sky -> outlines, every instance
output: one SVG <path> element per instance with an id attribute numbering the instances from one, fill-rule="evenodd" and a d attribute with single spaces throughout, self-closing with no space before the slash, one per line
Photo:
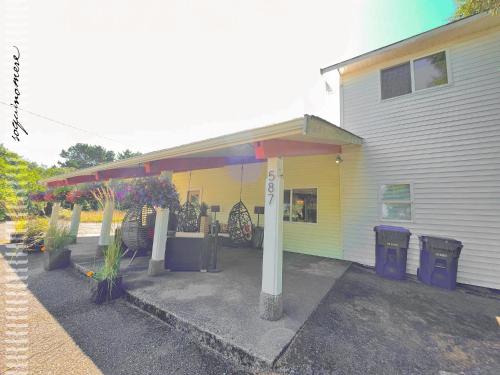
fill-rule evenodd
<path id="1" fill-rule="evenodd" d="M 46 0 L 0 0 L 1 75 L 0 102 L 11 104 L 14 98 L 12 45 L 20 49 L 19 106 L 19 119 L 29 134 L 21 134 L 19 142 L 12 140 L 13 108 L 0 104 L 0 114 L 3 123 L 0 143 L 32 161 L 48 165 L 56 163 L 62 150 L 78 142 L 96 144 L 118 152 L 128 148 L 134 151 L 148 152 L 254 127 L 267 125 L 307 114 L 319 115 L 338 125 L 337 86 L 332 95 L 326 95 L 324 82 L 319 72 L 320 68 L 403 39 L 449 22 L 455 8 L 454 0 L 251 0 L 88 0 L 84 1 Z"/>

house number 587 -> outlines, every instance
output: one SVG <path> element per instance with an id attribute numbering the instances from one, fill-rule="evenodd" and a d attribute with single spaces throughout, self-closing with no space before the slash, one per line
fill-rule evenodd
<path id="1" fill-rule="evenodd" d="M 272 202 L 274 197 L 275 188 L 274 181 L 276 177 L 275 171 L 273 170 L 269 170 L 268 174 L 267 185 L 267 192 L 269 199 L 269 204 L 270 206 Z"/>

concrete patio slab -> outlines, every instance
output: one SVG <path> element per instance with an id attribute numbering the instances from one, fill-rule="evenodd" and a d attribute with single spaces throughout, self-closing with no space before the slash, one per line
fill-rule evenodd
<path id="1" fill-rule="evenodd" d="M 148 257 L 137 258 L 128 268 L 129 260 L 125 259 L 122 265 L 122 270 L 129 300 L 139 306 L 178 327 L 196 334 L 202 342 L 230 357 L 249 365 L 270 365 L 275 362 L 338 278 L 344 274 L 351 263 L 331 259 L 292 253 L 285 253 L 283 278 L 284 316 L 281 320 L 274 322 L 262 320 L 259 316 L 259 298 L 261 287 L 262 251 L 242 248 L 222 248 L 219 254 L 219 265 L 222 271 L 218 273 L 184 272 L 167 272 L 163 275 L 153 277 L 147 276 Z M 96 238 L 87 237 L 80 239 L 78 244 L 72 246 L 72 260 L 82 271 L 95 268 L 99 261 L 95 259 Z"/>

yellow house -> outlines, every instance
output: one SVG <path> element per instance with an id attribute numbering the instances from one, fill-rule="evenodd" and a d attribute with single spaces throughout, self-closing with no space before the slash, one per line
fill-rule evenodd
<path id="1" fill-rule="evenodd" d="M 317 204 L 315 218 L 306 218 L 310 221 L 293 221 L 290 217 L 284 221 L 283 234 L 284 250 L 289 251 L 342 259 L 342 252 L 340 242 L 340 206 L 339 169 L 335 162 L 336 155 L 316 155 L 312 156 L 292 157 L 284 158 L 284 185 L 285 205 L 291 198 L 300 196 L 300 192 L 304 190 L 308 193 L 316 194 Z M 216 218 L 222 223 L 227 223 L 228 216 L 231 209 L 239 200 L 241 191 L 241 199 L 248 209 L 253 223 L 257 223 L 257 216 L 254 212 L 254 206 L 264 206 L 264 199 L 263 188 L 265 184 L 266 166 L 263 162 L 253 164 L 235 165 L 219 168 L 173 173 L 173 181 L 180 196 L 181 203 L 187 200 L 188 194 L 197 196 L 201 202 L 206 202 L 208 206 L 219 205 L 221 209 Z M 259 221 L 260 225 L 264 225 L 264 218 L 261 214 Z M 292 201 L 292 205 L 297 206 L 297 202 Z"/>

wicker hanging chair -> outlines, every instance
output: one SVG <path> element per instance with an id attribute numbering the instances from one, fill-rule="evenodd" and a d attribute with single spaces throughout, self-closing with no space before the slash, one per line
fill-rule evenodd
<path id="1" fill-rule="evenodd" d="M 250 214 L 242 199 L 244 166 L 241 164 L 240 187 L 240 200 L 234 205 L 230 211 L 228 221 L 228 231 L 229 237 L 232 243 L 237 246 L 248 245 L 252 239 L 253 226 Z"/>
<path id="2" fill-rule="evenodd" d="M 151 206 L 145 205 L 147 206 L 135 206 L 128 210 L 122 222 L 121 230 L 122 240 L 127 249 L 132 252 L 143 252 L 151 250 L 153 241 L 156 215 L 155 209 Z"/>
<path id="3" fill-rule="evenodd" d="M 252 238 L 252 234 L 253 230 L 252 221 L 248 210 L 241 200 L 233 206 L 229 214 L 228 225 L 228 233 L 231 240 L 233 244 L 238 245 L 248 245 Z"/>
<path id="4" fill-rule="evenodd" d="M 200 209 L 199 205 L 193 204 L 192 202 L 186 201 L 182 206 L 179 211 L 177 215 L 178 222 L 177 227 L 178 232 L 199 232 L 200 222 Z"/>

